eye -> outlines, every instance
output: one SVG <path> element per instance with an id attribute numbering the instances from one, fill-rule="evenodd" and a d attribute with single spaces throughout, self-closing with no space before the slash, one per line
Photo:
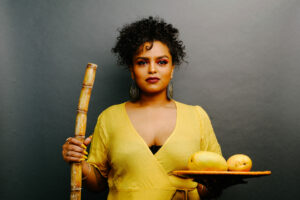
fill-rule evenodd
<path id="1" fill-rule="evenodd" d="M 147 62 L 143 60 L 139 60 L 138 62 L 137 60 L 137 65 L 141 65 L 140 66 L 147 64 Z"/>
<path id="2" fill-rule="evenodd" d="M 168 60 L 160 60 L 156 63 L 160 65 L 164 65 L 168 64 Z"/>

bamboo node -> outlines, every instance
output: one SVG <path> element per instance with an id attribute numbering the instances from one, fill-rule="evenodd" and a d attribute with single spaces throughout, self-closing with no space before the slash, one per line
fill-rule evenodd
<path id="1" fill-rule="evenodd" d="M 86 84 L 82 84 L 82 87 L 85 88 L 92 89 L 93 85 Z"/>
<path id="2" fill-rule="evenodd" d="M 80 113 L 87 114 L 87 111 L 79 109 L 77 109 L 77 112 Z"/>
<path id="3" fill-rule="evenodd" d="M 81 191 L 83 189 L 81 187 L 77 188 L 79 187 L 71 187 L 71 191 Z"/>
<path id="4" fill-rule="evenodd" d="M 85 139 L 85 136 L 83 135 L 75 135 L 76 138 L 81 139 Z"/>

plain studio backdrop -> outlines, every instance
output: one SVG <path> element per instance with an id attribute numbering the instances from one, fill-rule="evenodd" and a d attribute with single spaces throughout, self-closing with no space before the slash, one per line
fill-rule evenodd
<path id="1" fill-rule="evenodd" d="M 157 1 L 141 0 L 55 0 L 48 1 L 27 0 L 0 0 L 0 135 L 1 147 L 0 184 L 0 199 L 6 200 L 15 199 L 69 199 L 70 169 L 61 156 L 61 147 L 67 137 L 74 135 L 75 115 L 86 64 L 92 62 L 99 65 L 89 108 L 87 130 L 87 135 L 93 132 L 97 117 L 107 106 L 127 101 L 130 82 L 129 72 L 117 65 L 111 49 L 115 43 L 118 28 L 125 24 L 150 15 L 162 17 L 180 30 L 180 36 L 186 47 L 189 64 L 183 64 L 176 72 L 174 80 L 174 99 L 189 104 L 200 105 L 206 110 L 211 118 L 216 134 L 226 159 L 232 154 L 241 153 L 249 155 L 253 161 L 253 170 L 272 170 L 272 176 L 249 179 L 247 184 L 233 186 L 225 190 L 219 199 L 224 200 L 234 199 L 253 200 L 295 199 L 299 196 L 300 168 L 299 142 L 300 100 L 300 0 L 185 0 L 161 0 Z M 83 199 L 105 199 L 108 193 L 96 194 L 83 190 Z"/>

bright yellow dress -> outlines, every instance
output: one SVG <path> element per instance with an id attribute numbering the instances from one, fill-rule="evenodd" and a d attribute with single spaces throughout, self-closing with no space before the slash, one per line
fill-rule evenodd
<path id="1" fill-rule="evenodd" d="M 200 199 L 196 188 L 198 184 L 190 179 L 180 178 L 170 174 L 174 170 L 186 169 L 189 157 L 195 152 L 200 150 L 211 151 L 221 154 L 221 150 L 215 135 L 209 118 L 204 110 L 199 106 L 194 106 L 188 105 L 175 101 L 177 110 L 177 119 L 175 127 L 173 131 L 162 147 L 154 155 L 150 150 L 144 140 L 137 132 L 133 126 L 127 114 L 125 107 L 126 102 L 116 105 L 111 106 L 102 112 L 99 117 L 95 128 L 88 158 L 88 162 L 95 166 L 108 181 L 109 189 L 108 200 L 165 200 L 178 199 L 183 190 L 188 190 L 188 194 L 189 200 L 195 200 Z"/>

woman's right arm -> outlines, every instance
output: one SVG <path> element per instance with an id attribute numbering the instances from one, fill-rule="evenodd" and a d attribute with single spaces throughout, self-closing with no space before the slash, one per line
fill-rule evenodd
<path id="1" fill-rule="evenodd" d="M 103 191 L 108 188 L 107 181 L 96 168 L 92 165 L 85 161 L 82 162 L 83 168 L 83 177 L 86 177 L 83 181 L 84 186 L 93 191 Z"/>
<path id="2" fill-rule="evenodd" d="M 67 163 L 78 162 L 82 162 L 82 178 L 84 186 L 93 191 L 102 191 L 106 189 L 107 187 L 107 181 L 94 166 L 85 161 L 87 157 L 86 146 L 88 146 L 89 145 L 91 141 L 91 137 L 86 138 L 83 143 L 75 138 L 73 138 L 69 137 L 63 145 L 62 148 L 62 154 L 63 158 Z"/>

